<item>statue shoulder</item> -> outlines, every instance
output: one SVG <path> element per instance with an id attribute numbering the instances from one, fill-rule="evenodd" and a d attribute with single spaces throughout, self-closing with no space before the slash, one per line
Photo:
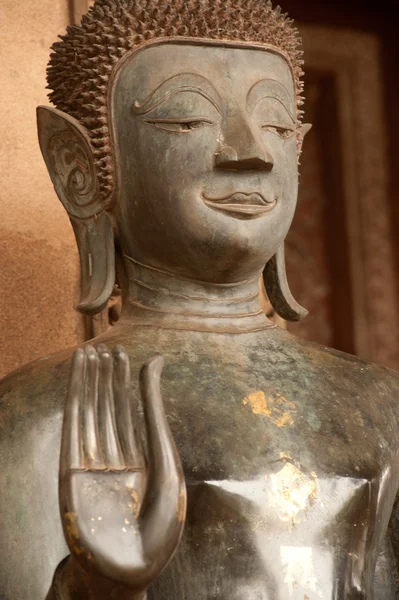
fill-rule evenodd
<path id="1" fill-rule="evenodd" d="M 387 401 L 397 401 L 399 394 L 399 372 L 395 371 L 384 366 L 361 358 L 335 349 L 298 339 L 298 346 L 302 349 L 303 353 L 311 357 L 311 362 L 316 370 L 321 374 L 325 374 L 326 379 L 350 383 L 359 390 L 375 391 L 381 398 L 386 397 Z"/>
<path id="2" fill-rule="evenodd" d="M 73 354 L 77 347 L 73 347 L 35 360 L 15 370 L 0 380 L 0 437 L 7 436 L 16 424 L 21 432 L 22 425 L 28 428 L 40 424 L 44 425 L 54 417 L 61 418 L 64 402 L 66 397 L 72 359 Z M 79 347 L 83 347 L 86 343 L 91 343 L 95 346 L 103 342 L 111 349 L 118 345 L 125 345 L 130 336 L 130 328 L 115 326 L 110 330 L 91 341 L 82 343 Z M 129 347 L 129 356 L 137 378 L 139 368 L 149 354 L 144 352 L 144 359 L 140 360 L 140 336 L 135 336 L 135 341 L 133 349 Z"/>
<path id="3" fill-rule="evenodd" d="M 0 381 L 0 431 L 5 431 L 8 435 L 14 426 L 21 427 L 24 422 L 29 422 L 30 426 L 43 420 L 61 410 L 66 396 L 71 360 L 74 347 L 36 360 L 25 365 L 10 373 Z"/>

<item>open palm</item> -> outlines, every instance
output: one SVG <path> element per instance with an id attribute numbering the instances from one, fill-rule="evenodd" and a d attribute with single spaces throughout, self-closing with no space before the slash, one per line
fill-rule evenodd
<path id="1" fill-rule="evenodd" d="M 124 349 L 118 347 L 111 353 L 105 345 L 99 345 L 96 351 L 91 345 L 76 351 L 74 355 L 64 419 L 60 468 L 60 507 L 65 536 L 72 555 L 84 569 L 96 573 L 116 583 L 144 591 L 164 568 L 175 552 L 183 530 L 186 504 L 186 491 L 179 458 L 165 417 L 160 391 L 160 376 L 163 364 L 162 356 L 156 357 L 143 366 L 140 376 L 141 391 L 145 415 L 148 451 L 145 455 L 137 425 L 137 416 L 131 393 L 129 361 Z"/>

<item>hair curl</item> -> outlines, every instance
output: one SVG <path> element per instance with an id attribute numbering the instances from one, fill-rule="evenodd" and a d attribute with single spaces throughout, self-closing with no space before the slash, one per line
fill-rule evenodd
<path id="1" fill-rule="evenodd" d="M 81 26 L 68 26 L 66 36 L 59 36 L 62 41 L 54 43 L 47 73 L 50 100 L 56 107 L 74 117 L 89 131 L 94 151 L 96 172 L 99 180 L 101 197 L 105 200 L 112 194 L 114 186 L 114 167 L 110 141 L 107 105 L 107 93 L 108 81 L 115 66 L 126 53 L 146 41 L 162 37 L 204 38 L 216 40 L 254 42 L 273 46 L 284 54 L 292 68 L 297 98 L 297 119 L 299 124 L 302 114 L 300 107 L 303 103 L 302 61 L 301 41 L 297 30 L 286 14 L 282 14 L 280 7 L 273 8 L 269 0 L 97 0 L 82 20 Z"/>

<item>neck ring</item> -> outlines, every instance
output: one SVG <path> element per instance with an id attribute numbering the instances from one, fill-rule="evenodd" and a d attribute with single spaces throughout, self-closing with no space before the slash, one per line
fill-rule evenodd
<path id="1" fill-rule="evenodd" d="M 143 264 L 125 254 L 125 261 L 129 282 L 129 303 L 128 314 L 141 324 L 168 329 L 178 329 L 227 333 L 243 333 L 276 327 L 267 318 L 261 307 L 259 300 L 259 274 L 249 279 L 235 283 L 223 284 L 212 283 L 188 279 L 154 267 Z"/>

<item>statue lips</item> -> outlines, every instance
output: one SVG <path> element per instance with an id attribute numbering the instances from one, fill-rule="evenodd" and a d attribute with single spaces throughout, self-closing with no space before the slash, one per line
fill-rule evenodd
<path id="1" fill-rule="evenodd" d="M 260 217 L 271 211 L 277 203 L 277 199 L 269 200 L 265 199 L 259 192 L 236 192 L 235 194 L 220 198 L 210 198 L 203 194 L 203 198 L 206 205 L 216 210 L 228 213 L 234 217 L 244 219 L 251 219 Z"/>

